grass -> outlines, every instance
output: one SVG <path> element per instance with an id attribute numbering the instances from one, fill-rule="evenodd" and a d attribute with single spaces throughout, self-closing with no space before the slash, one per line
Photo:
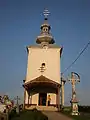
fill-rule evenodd
<path id="1" fill-rule="evenodd" d="M 83 116 L 82 115 L 78 116 L 73 116 L 73 118 L 72 116 L 73 120 L 90 120 L 90 114 L 89 116 L 87 115 Z"/>
<path id="2" fill-rule="evenodd" d="M 39 111 L 38 111 L 35 109 L 31 110 L 23 110 L 22 113 L 21 111 L 19 115 L 16 114 L 14 110 L 13 110 L 9 116 L 10 119 L 8 120 L 48 120 L 48 117 L 41 113 L 43 112 Z M 70 107 L 67 107 L 62 110 L 64 111 L 61 111 L 61 113 L 71 118 L 73 119 L 71 120 L 90 120 L 90 113 L 86 113 L 84 112 L 82 113 L 78 116 L 73 116 L 71 115 L 71 111 Z"/>
<path id="3" fill-rule="evenodd" d="M 69 108 L 68 110 L 66 109 L 62 111 L 63 114 L 71 118 L 73 119 L 71 120 L 90 120 L 90 114 L 88 113 L 80 113 L 80 115 L 76 116 L 72 116 L 71 114 L 71 110 Z"/>
<path id="4" fill-rule="evenodd" d="M 37 111 L 36 109 L 33 109 L 33 110 L 25 110 L 21 112 L 19 115 L 16 115 L 15 113 L 13 117 L 12 113 L 11 113 L 11 116 L 9 116 L 9 120 L 48 120 L 48 117 L 43 114 L 40 111 Z M 11 117 L 12 116 L 12 117 Z"/>

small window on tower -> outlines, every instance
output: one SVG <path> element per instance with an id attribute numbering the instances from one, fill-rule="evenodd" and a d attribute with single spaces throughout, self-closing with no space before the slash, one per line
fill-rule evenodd
<path id="1" fill-rule="evenodd" d="M 45 31 L 46 31 L 45 27 L 44 30 Z"/>
<path id="2" fill-rule="evenodd" d="M 48 29 L 46 27 L 46 33 Z"/>
<path id="3" fill-rule="evenodd" d="M 45 67 L 45 63 L 42 63 L 42 67 Z"/>

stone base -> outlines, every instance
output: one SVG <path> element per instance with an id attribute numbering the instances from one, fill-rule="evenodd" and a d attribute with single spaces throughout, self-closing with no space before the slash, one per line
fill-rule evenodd
<path id="1" fill-rule="evenodd" d="M 71 115 L 79 115 L 79 112 L 72 112 Z"/>
<path id="2" fill-rule="evenodd" d="M 76 101 L 72 101 L 74 102 L 71 102 L 72 111 L 71 115 L 79 115 L 78 108 L 78 102 Z"/>
<path id="3" fill-rule="evenodd" d="M 29 107 L 26 106 L 25 109 L 31 110 L 35 108 L 36 109 L 42 111 L 58 111 L 58 108 L 57 108 L 53 106 L 36 106 L 32 105 Z"/>

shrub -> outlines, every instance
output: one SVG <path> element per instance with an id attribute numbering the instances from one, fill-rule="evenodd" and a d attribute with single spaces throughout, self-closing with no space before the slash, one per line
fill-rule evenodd
<path id="1" fill-rule="evenodd" d="M 9 114 L 9 120 L 10 120 L 15 117 L 19 115 L 16 113 L 16 109 L 14 107 L 14 110 L 13 108 Z"/>
<path id="2" fill-rule="evenodd" d="M 78 108 L 80 113 L 81 112 L 90 113 L 90 106 L 79 106 Z"/>
<path id="3" fill-rule="evenodd" d="M 36 110 L 38 109 L 34 109 L 32 110 L 24 110 L 20 112 L 19 117 L 18 116 L 15 111 L 12 111 L 9 116 L 9 120 L 48 120 L 48 117 L 44 115 L 41 111 Z"/>

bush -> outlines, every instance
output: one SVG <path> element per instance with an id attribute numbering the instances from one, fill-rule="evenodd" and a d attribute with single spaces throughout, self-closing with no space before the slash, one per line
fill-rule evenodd
<path id="1" fill-rule="evenodd" d="M 18 116 L 17 112 L 16 114 L 16 109 L 14 107 L 14 110 L 13 108 L 9 114 L 9 120 L 11 120 L 13 118 Z"/>
<path id="2" fill-rule="evenodd" d="M 79 113 L 80 112 L 90 113 L 90 106 L 78 106 Z"/>
<path id="3" fill-rule="evenodd" d="M 20 112 L 19 116 L 17 115 L 15 111 L 12 111 L 9 116 L 10 119 L 8 120 L 48 120 L 48 117 L 43 114 L 41 113 L 43 112 L 36 110 L 38 109 L 34 109 L 32 110 L 24 110 Z"/>

